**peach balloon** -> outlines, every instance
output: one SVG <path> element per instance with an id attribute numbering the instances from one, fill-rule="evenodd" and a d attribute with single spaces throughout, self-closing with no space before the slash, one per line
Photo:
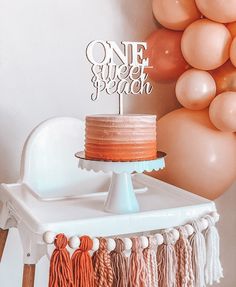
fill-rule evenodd
<path id="1" fill-rule="evenodd" d="M 215 127 L 222 131 L 229 132 L 236 132 L 236 92 L 224 92 L 220 94 L 219 94 L 212 102 L 209 109 L 209 114 L 211 122 L 213 123 Z"/>
<path id="2" fill-rule="evenodd" d="M 236 0 L 195 0 L 198 8 L 205 17 L 217 22 L 224 23 L 226 23 L 236 21 Z"/>
<path id="3" fill-rule="evenodd" d="M 153 67 L 146 70 L 150 77 L 155 81 L 169 81 L 177 79 L 185 70 L 189 68 L 188 64 L 183 58 L 180 46 L 181 44 L 182 32 L 173 31 L 163 28 L 162 28 L 153 32 L 146 40 L 147 44 L 147 49 L 144 54 L 149 58 L 149 66 Z"/>
<path id="4" fill-rule="evenodd" d="M 167 152 L 166 163 L 165 169 L 151 174 L 162 180 L 207 198 L 212 199 L 216 198 L 226 191 L 229 186 L 233 183 L 236 178 L 236 135 L 232 133 L 225 133 L 216 129 L 209 120 L 208 109 L 200 111 L 192 111 L 184 108 L 173 111 L 161 118 L 158 122 L 158 149 Z"/>
<path id="5" fill-rule="evenodd" d="M 235 37 L 236 35 L 236 22 L 234 22 L 226 24 L 227 29 L 230 31 L 232 37 Z"/>
<path id="6" fill-rule="evenodd" d="M 230 49 L 230 59 L 233 65 L 236 67 L 236 37 L 235 37 L 232 42 Z"/>
<path id="7" fill-rule="evenodd" d="M 214 79 L 216 83 L 216 92 L 217 94 L 221 93 L 225 91 L 236 91 L 236 67 L 233 66 L 231 62 L 232 61 L 228 61 L 223 65 L 221 66 L 217 69 L 210 71 L 210 72 Z"/>
<path id="8" fill-rule="evenodd" d="M 184 31 L 181 43 L 181 47 L 183 55 L 187 62 L 192 66 L 199 69 L 205 70 L 209 70 L 214 69 L 222 65 L 228 60 L 229 56 L 229 50 L 232 38 L 230 33 L 226 26 L 222 24 L 211 21 L 207 19 L 201 19 L 194 22 Z"/>
<path id="9" fill-rule="evenodd" d="M 158 22 L 164 26 L 165 27 L 174 30 L 183 30 L 190 24 L 201 17 L 201 15 L 196 6 L 195 1 L 196 0 L 154 0 L 152 6 L 153 4 L 153 11 L 154 15 Z"/>
<path id="10" fill-rule="evenodd" d="M 204 109 L 209 106 L 209 105 L 215 96 L 216 92 L 216 87 L 215 82 L 212 76 L 208 72 L 200 70 L 194 69 L 190 69 L 182 74 L 178 80 L 176 84 L 176 95 L 179 102 L 185 107 L 192 110 L 199 110 Z"/>

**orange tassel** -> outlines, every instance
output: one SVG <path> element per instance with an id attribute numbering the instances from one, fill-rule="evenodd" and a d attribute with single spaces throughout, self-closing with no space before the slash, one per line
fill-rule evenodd
<path id="1" fill-rule="evenodd" d="M 93 267 L 92 262 L 92 260 L 89 253 L 89 250 L 91 250 L 93 246 L 93 242 L 91 238 L 87 236 L 84 236 L 80 237 L 80 243 L 81 241 L 79 248 L 74 252 L 72 257 L 72 261 L 74 280 L 74 287 L 94 287 L 95 279 Z"/>
<path id="2" fill-rule="evenodd" d="M 54 240 L 54 244 L 56 248 L 53 252 L 50 262 L 49 286 L 50 287 L 73 287 L 73 281 L 72 266 L 71 262 L 70 255 L 66 248 L 68 241 L 65 235 L 63 234 L 58 234 Z"/>

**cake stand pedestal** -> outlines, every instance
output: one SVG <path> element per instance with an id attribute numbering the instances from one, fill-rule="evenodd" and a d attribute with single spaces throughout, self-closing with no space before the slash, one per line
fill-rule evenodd
<path id="1" fill-rule="evenodd" d="M 145 171 L 159 170 L 165 167 L 165 163 L 164 158 L 166 154 L 162 152 L 157 152 L 157 158 L 153 160 L 141 161 L 119 162 L 92 160 L 86 159 L 84 152 L 78 152 L 75 157 L 79 158 L 79 167 L 83 169 L 90 170 L 97 172 L 101 171 L 106 173 L 107 172 L 112 172 L 112 176 L 107 198 L 105 203 L 104 210 L 108 212 L 119 214 L 139 212 L 139 206 L 134 190 L 131 178 L 131 173 L 135 172 L 137 173 L 141 173 Z"/>

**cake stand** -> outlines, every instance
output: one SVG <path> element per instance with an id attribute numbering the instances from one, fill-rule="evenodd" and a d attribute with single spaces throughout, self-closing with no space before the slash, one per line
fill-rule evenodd
<path id="1" fill-rule="evenodd" d="M 163 152 L 157 152 L 157 157 L 152 160 L 140 161 L 118 162 L 108 161 L 94 160 L 86 159 L 84 152 L 79 152 L 75 155 L 79 160 L 79 167 L 83 169 L 90 170 L 97 172 L 101 171 L 106 173 L 108 172 L 112 172 L 112 176 L 107 198 L 105 204 L 104 210 L 108 212 L 120 214 L 137 212 L 140 210 L 139 206 L 134 190 L 131 178 L 131 174 L 135 172 L 138 173 L 142 173 L 145 171 L 149 171 L 163 169 L 165 166 L 165 162 L 164 158 L 166 154 Z"/>

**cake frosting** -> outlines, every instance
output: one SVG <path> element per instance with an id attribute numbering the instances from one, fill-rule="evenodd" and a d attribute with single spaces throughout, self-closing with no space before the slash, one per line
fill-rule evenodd
<path id="1" fill-rule="evenodd" d="M 85 155 L 87 159 L 118 161 L 131 161 L 148 160 L 156 158 L 157 153 L 156 130 L 156 115 L 138 115 L 132 114 L 130 115 L 94 115 L 86 117 Z"/>

